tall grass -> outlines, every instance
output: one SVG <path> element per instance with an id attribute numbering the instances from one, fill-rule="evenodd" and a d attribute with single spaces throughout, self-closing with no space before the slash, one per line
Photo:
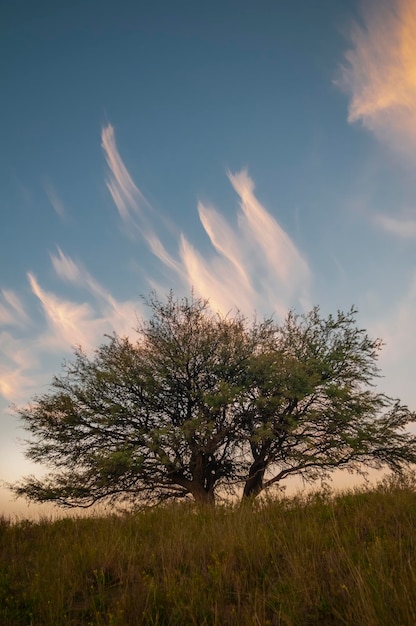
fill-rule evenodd
<path id="1" fill-rule="evenodd" d="M 0 625 L 54 626 L 76 624 L 119 625 L 272 625 L 303 626 L 340 624 L 363 625 L 416 625 L 416 494 L 410 486 L 392 485 L 372 491 L 352 492 L 330 496 L 321 494 L 271 501 L 261 506 L 247 506 L 235 508 L 197 509 L 190 506 L 172 506 L 129 515 L 12 523 L 4 519 L 0 525 Z"/>

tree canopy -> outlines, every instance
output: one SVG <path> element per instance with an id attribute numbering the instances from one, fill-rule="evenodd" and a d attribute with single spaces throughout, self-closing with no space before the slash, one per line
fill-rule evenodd
<path id="1" fill-rule="evenodd" d="M 42 479 L 28 477 L 12 488 L 16 494 L 38 502 L 51 501 L 64 506 L 89 506 L 101 500 L 136 506 L 189 496 L 202 503 L 214 503 L 216 494 L 240 488 L 244 497 L 253 497 L 291 475 L 301 475 L 307 482 L 328 476 L 336 467 L 355 471 L 386 466 L 397 471 L 416 461 L 416 437 L 406 428 L 416 415 L 398 401 L 378 392 L 374 384 L 380 372 L 376 364 L 382 341 L 370 339 L 356 324 L 356 309 L 323 318 L 318 307 L 300 317 L 291 311 L 281 324 L 272 318 L 249 321 L 239 313 L 225 316 L 212 312 L 207 301 L 196 297 L 177 299 L 172 292 L 164 302 L 153 292 L 147 302 L 152 315 L 139 323 L 136 342 L 114 334 L 89 357 L 78 347 L 73 360 L 64 364 L 62 374 L 54 378 L 50 390 L 26 407 L 17 410 L 31 436 L 27 443 L 27 457 L 51 467 L 51 473 Z"/>

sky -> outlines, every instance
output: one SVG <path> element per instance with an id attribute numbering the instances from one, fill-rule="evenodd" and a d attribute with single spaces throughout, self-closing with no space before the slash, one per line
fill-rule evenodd
<path id="1" fill-rule="evenodd" d="M 44 472 L 24 458 L 24 429 L 10 406 L 27 404 L 35 394 L 45 392 L 76 344 L 91 352 L 113 331 L 134 337 L 137 319 L 147 314 L 142 299 L 154 288 L 162 296 L 172 288 L 178 296 L 189 295 L 192 288 L 217 310 L 283 317 L 291 307 L 300 314 L 319 304 L 324 315 L 357 306 L 359 325 L 386 342 L 380 360 L 383 390 L 416 409 L 415 365 L 416 331 L 416 5 L 413 0 L 215 0 L 207 3 L 178 0 L 70 0 L 3 0 L 0 10 L 0 383 L 0 479 L 11 483 L 27 474 Z M 4 487 L 0 492 L 0 512 L 27 511 Z"/>

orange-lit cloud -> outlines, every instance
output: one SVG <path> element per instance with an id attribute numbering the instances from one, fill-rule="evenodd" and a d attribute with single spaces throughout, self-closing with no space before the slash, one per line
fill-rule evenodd
<path id="1" fill-rule="evenodd" d="M 213 207 L 204 205 L 203 203 L 198 203 L 198 211 L 201 222 L 212 244 L 218 253 L 228 260 L 236 271 L 246 288 L 250 290 L 250 281 L 244 259 L 244 246 L 241 241 L 239 243 L 235 229 L 230 227 L 222 215 L 217 212 Z"/>
<path id="2" fill-rule="evenodd" d="M 173 287 L 180 292 L 189 291 L 192 287 L 200 295 L 209 299 L 213 307 L 224 312 L 237 308 L 249 315 L 254 311 L 276 311 L 283 316 L 290 306 L 307 307 L 310 272 L 306 262 L 288 235 L 280 226 L 275 218 L 259 203 L 254 193 L 254 182 L 245 170 L 235 174 L 228 172 L 229 179 L 240 199 L 240 207 L 235 226 L 229 222 L 213 207 L 200 202 L 197 207 L 201 223 L 212 246 L 212 252 L 203 256 L 191 242 L 161 215 L 156 213 L 137 186 L 122 159 L 117 147 L 113 126 L 109 125 L 102 130 L 102 143 L 109 171 L 107 185 L 122 220 L 129 225 L 129 233 L 133 230 L 142 237 L 151 252 L 158 258 L 166 272 L 167 283 L 165 290 Z M 52 259 L 55 268 L 61 277 L 79 281 L 79 269 L 67 261 L 59 251 L 59 256 Z M 168 226 L 170 236 L 175 236 L 178 248 L 176 254 L 169 253 L 159 234 L 161 225 Z M 148 284 L 155 285 L 154 279 L 148 276 Z M 93 287 L 92 279 L 88 279 L 89 287 Z"/>
<path id="3" fill-rule="evenodd" d="M 412 155 L 416 145 L 416 2 L 412 0 L 363 0 L 362 23 L 354 23 L 350 33 L 352 47 L 345 55 L 345 63 L 341 70 L 341 77 L 338 83 L 350 96 L 349 122 L 360 122 L 380 139 L 387 142 L 396 149 Z"/>
<path id="4" fill-rule="evenodd" d="M 307 306 L 309 283 L 311 277 L 308 264 L 286 232 L 281 227 L 277 221 L 259 202 L 254 194 L 254 183 L 245 170 L 234 175 L 228 172 L 229 178 L 235 190 L 240 197 L 240 205 L 245 218 L 240 222 L 252 243 L 258 260 L 262 264 L 264 280 L 270 279 L 267 288 L 269 303 L 277 308 L 282 306 L 287 309 L 296 298 L 302 306 Z M 280 299 L 278 291 L 281 295 Z"/>
<path id="5" fill-rule="evenodd" d="M 170 253 L 156 232 L 164 218 L 153 210 L 134 182 L 118 152 L 113 128 L 109 126 L 103 130 L 103 145 L 109 169 L 108 186 L 122 220 L 142 238 L 148 248 L 159 261 L 164 279 L 157 284 L 152 276 L 146 276 L 150 285 L 157 286 L 162 295 L 172 287 L 180 296 L 194 288 L 197 294 L 209 299 L 213 308 L 225 313 L 237 308 L 249 316 L 255 311 L 261 314 L 275 311 L 283 316 L 289 307 L 307 308 L 311 274 L 307 263 L 288 235 L 255 196 L 254 183 L 246 171 L 228 175 L 240 201 L 240 208 L 227 218 L 209 204 L 198 203 L 197 208 L 203 229 L 211 245 L 211 250 L 202 254 L 196 245 L 188 240 L 185 234 L 170 228 L 170 235 L 174 234 Z M 37 318 L 29 337 L 2 333 L 0 337 L 0 347 L 3 357 L 0 361 L 0 394 L 10 400 L 19 400 L 34 391 L 39 382 L 36 372 L 44 358 L 71 353 L 73 345 L 82 345 L 88 352 L 101 343 L 106 333 L 114 332 L 134 337 L 137 315 L 141 313 L 141 303 L 137 300 L 119 301 L 78 262 L 59 248 L 50 256 L 52 266 L 58 278 L 80 290 L 79 296 L 72 300 L 44 288 L 32 272 L 27 273 L 32 293 L 41 305 L 42 319 Z M 30 321 L 17 294 L 4 289 L 0 302 L 0 322 L 27 332 Z"/>
<path id="6" fill-rule="evenodd" d="M 177 270 L 175 262 L 170 256 L 152 225 L 151 220 L 154 215 L 154 211 L 151 205 L 135 183 L 119 153 L 116 142 L 114 129 L 110 124 L 102 129 L 102 145 L 109 171 L 106 183 L 120 216 L 127 227 L 128 236 L 140 235 L 144 238 L 155 256 L 164 263 Z M 158 219 L 161 224 L 166 224 L 166 219 Z"/>
<path id="7" fill-rule="evenodd" d="M 11 402 L 18 402 L 21 400 L 27 400 L 27 394 L 32 392 L 35 386 L 35 381 L 31 376 L 27 374 L 27 368 L 7 366 L 0 364 L 0 394 L 7 400 Z"/>
<path id="8" fill-rule="evenodd" d="M 213 208 L 200 203 L 198 207 L 200 219 L 214 249 L 213 253 L 204 257 L 189 243 L 183 234 L 181 238 L 180 255 L 186 273 L 188 285 L 194 287 L 198 293 L 210 300 L 213 306 L 224 312 L 237 308 L 250 316 L 254 311 L 263 312 L 275 311 L 284 317 L 288 308 L 295 306 L 302 308 L 307 307 L 311 274 L 308 265 L 288 235 L 283 230 L 275 219 L 260 203 L 254 195 L 254 182 L 244 170 L 235 174 L 228 173 L 229 179 L 240 199 L 240 211 L 237 215 L 236 224 L 234 228 Z"/>
<path id="9" fill-rule="evenodd" d="M 27 394 L 33 391 L 36 384 L 39 383 L 39 377 L 30 372 L 40 365 L 32 342 L 25 339 L 17 338 L 10 333 L 4 331 L 0 333 L 0 394 L 9 401 L 17 402 L 23 399 L 27 400 Z"/>
<path id="10" fill-rule="evenodd" d="M 49 381 L 50 375 L 41 365 L 47 357 L 59 355 L 59 359 L 72 352 L 73 346 L 80 345 L 87 351 L 91 351 L 104 341 L 104 336 L 114 331 L 123 336 L 127 335 L 134 336 L 137 316 L 140 310 L 140 302 L 132 301 L 118 301 L 81 266 L 58 248 L 58 255 L 51 255 L 52 264 L 59 278 L 85 290 L 88 294 L 88 302 L 72 301 L 41 287 L 40 282 L 31 272 L 27 274 L 32 293 L 42 305 L 43 317 L 40 326 L 32 323 L 30 335 L 21 335 L 4 331 L 0 333 L 0 396 L 11 402 L 24 402 L 39 389 L 40 385 Z M 14 313 L 16 319 L 28 322 L 27 317 L 16 294 L 4 290 L 3 298 L 8 307 L 0 307 L 0 320 L 5 326 Z M 19 323 L 20 329 L 26 331 L 30 326 Z"/>
<path id="11" fill-rule="evenodd" d="M 96 332 L 91 332 L 95 327 L 93 311 L 90 305 L 85 303 L 80 304 L 71 302 L 60 298 L 54 294 L 46 291 L 42 288 L 36 278 L 32 273 L 28 273 L 28 279 L 33 293 L 41 302 L 46 319 L 48 323 L 48 332 L 44 339 L 44 345 L 50 348 L 67 350 L 73 346 L 80 344 L 89 349 L 93 347 L 96 336 Z"/>
<path id="12" fill-rule="evenodd" d="M 114 129 L 110 124 L 102 129 L 102 145 L 109 170 L 109 175 L 106 183 L 115 204 L 119 212 L 122 219 L 126 222 L 134 222 L 135 217 L 140 214 L 140 208 L 139 204 L 148 205 L 147 201 L 135 184 L 119 154 L 116 143 Z"/>
<path id="13" fill-rule="evenodd" d="M 101 340 L 104 333 L 109 332 L 113 330 L 123 335 L 131 335 L 133 330 L 134 322 L 140 306 L 138 301 L 131 300 L 121 301 L 116 300 L 109 291 L 98 282 L 81 264 L 75 262 L 71 257 L 67 255 L 58 247 L 58 255 L 51 254 L 51 261 L 56 273 L 62 280 L 70 282 L 75 285 L 83 288 L 95 299 L 94 320 L 94 324 L 92 328 L 91 341 L 94 342 L 98 333 L 98 340 Z"/>

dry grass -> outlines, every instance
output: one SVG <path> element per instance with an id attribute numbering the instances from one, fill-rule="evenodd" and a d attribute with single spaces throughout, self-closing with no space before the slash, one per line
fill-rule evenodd
<path id="1" fill-rule="evenodd" d="M 125 516 L 33 522 L 0 522 L 0 625 L 53 626 L 83 624 L 123 626 L 146 625 L 283 625 L 288 626 L 344 624 L 374 626 L 416 625 L 416 494 L 411 486 L 395 485 L 388 488 L 329 496 L 323 494 L 271 501 L 260 507 L 225 508 L 198 510 L 189 506 L 174 506 Z"/>

